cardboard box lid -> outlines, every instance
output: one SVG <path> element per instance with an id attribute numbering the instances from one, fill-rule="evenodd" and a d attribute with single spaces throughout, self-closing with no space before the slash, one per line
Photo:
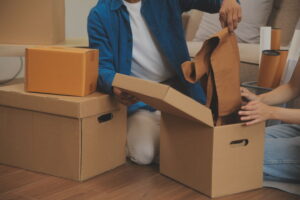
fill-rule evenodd
<path id="1" fill-rule="evenodd" d="M 82 118 L 110 112 L 117 109 L 121 106 L 114 98 L 108 95 L 97 92 L 85 97 L 79 97 L 67 96 L 33 93 L 25 92 L 24 88 L 24 84 L 17 84 L 13 85 L 0 87 L 0 105 L 41 112 L 70 117 L 77 118 Z"/>
<path id="2" fill-rule="evenodd" d="M 130 76 L 120 74 L 116 74 L 113 82 L 113 86 L 122 89 L 127 92 L 135 96 L 140 100 L 164 112 L 172 114 L 200 122 L 210 127 L 214 127 L 214 125 L 211 110 L 205 106 L 197 102 L 191 98 L 181 93 L 169 86 L 151 81 L 144 80 Z"/>
<path id="3" fill-rule="evenodd" d="M 64 47 L 66 46 L 33 46 L 35 47 L 30 47 L 25 50 L 32 51 L 38 51 L 55 52 L 72 53 L 87 53 L 89 52 L 98 51 L 97 49 L 85 48 L 66 47 Z"/>

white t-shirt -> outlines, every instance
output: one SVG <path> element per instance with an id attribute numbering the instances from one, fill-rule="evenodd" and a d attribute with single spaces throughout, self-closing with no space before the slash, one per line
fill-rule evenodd
<path id="1" fill-rule="evenodd" d="M 141 13 L 141 1 L 134 3 L 129 3 L 124 0 L 123 1 L 129 13 L 130 21 L 131 28 L 133 37 L 133 51 L 132 58 L 131 75 L 137 77 L 144 79 L 153 81 L 160 82 L 164 81 L 174 76 L 174 72 L 169 65 L 165 58 L 160 51 L 158 46 L 151 33 Z"/>

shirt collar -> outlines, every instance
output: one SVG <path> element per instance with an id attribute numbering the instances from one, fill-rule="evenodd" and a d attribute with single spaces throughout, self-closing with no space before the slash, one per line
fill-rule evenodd
<path id="1" fill-rule="evenodd" d="M 111 6 L 111 10 L 115 10 L 119 9 L 122 5 L 124 5 L 123 1 L 121 0 L 112 0 Z"/>
<path id="2" fill-rule="evenodd" d="M 112 0 L 111 6 L 111 10 L 115 10 L 119 9 L 122 5 L 124 5 L 123 1 L 121 0 Z M 140 0 L 142 1 L 142 5 L 144 1 L 145 1 L 147 0 Z"/>

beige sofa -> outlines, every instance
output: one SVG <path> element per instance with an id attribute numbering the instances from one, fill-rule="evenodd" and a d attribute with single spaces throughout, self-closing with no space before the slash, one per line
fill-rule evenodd
<path id="1" fill-rule="evenodd" d="M 284 46 L 288 46 L 290 42 L 297 24 L 300 19 L 300 11 L 299 13 L 300 5 L 300 0 L 274 0 L 274 3 L 271 15 L 270 15 L 268 24 L 269 26 L 282 28 L 283 32 L 282 45 Z M 240 43 L 239 46 L 240 50 L 241 62 L 241 82 L 256 80 L 258 70 L 259 58 L 259 44 L 250 44 Z M 183 15 L 183 20 L 184 26 L 186 33 L 186 37 L 191 57 L 192 57 L 198 52 L 202 45 L 202 42 L 191 42 L 195 36 L 196 32 L 201 21 L 202 12 L 193 10 Z"/>

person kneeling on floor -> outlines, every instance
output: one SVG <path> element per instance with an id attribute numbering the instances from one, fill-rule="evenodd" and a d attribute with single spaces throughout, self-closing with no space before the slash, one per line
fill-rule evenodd
<path id="1" fill-rule="evenodd" d="M 129 116 L 128 120 L 127 149 L 128 157 L 133 161 L 139 164 L 151 164 L 158 155 L 159 139 L 159 129 L 160 113 L 149 106 L 141 102 L 137 102 L 136 98 L 124 92 L 117 88 L 112 87 L 113 80 L 116 73 L 120 73 L 133 76 L 144 79 L 169 84 L 199 102 L 205 103 L 205 97 L 204 92 L 199 84 L 192 84 L 185 81 L 181 71 L 181 64 L 190 59 L 184 35 L 181 13 L 194 9 L 212 13 L 220 12 L 220 20 L 223 27 L 228 27 L 231 32 L 236 28 L 238 23 L 241 19 L 241 8 L 237 0 L 99 0 L 98 4 L 91 10 L 88 20 L 88 31 L 90 48 L 99 49 L 100 54 L 98 87 L 99 91 L 115 95 L 118 100 L 122 103 L 129 106 L 128 109 Z"/>

